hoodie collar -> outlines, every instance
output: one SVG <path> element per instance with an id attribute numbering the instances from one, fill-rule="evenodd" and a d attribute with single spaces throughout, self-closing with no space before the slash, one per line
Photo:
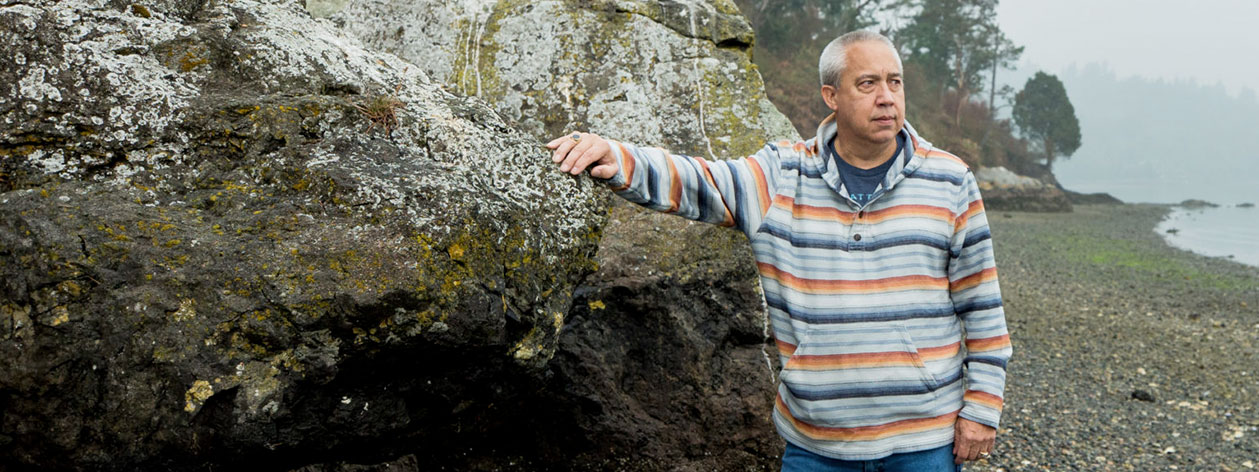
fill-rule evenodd
<path id="1" fill-rule="evenodd" d="M 883 181 L 880 190 L 876 191 L 876 195 L 889 190 L 919 167 L 923 160 L 918 154 L 924 154 L 931 149 L 931 144 L 920 137 L 909 123 L 905 122 L 900 134 L 905 138 L 905 145 L 900 155 L 896 157 Z M 833 159 L 839 159 L 833 153 L 829 144 L 834 138 L 837 133 L 834 112 L 820 123 L 815 139 L 816 150 L 821 158 L 822 176 L 825 182 L 835 191 L 847 200 L 847 190 L 843 187 L 837 164 L 833 164 Z"/>

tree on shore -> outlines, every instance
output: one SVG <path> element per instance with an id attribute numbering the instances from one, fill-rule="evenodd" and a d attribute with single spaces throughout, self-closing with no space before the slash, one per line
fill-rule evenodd
<path id="1" fill-rule="evenodd" d="M 1040 145 L 1046 160 L 1046 167 L 1052 170 L 1052 163 L 1057 156 L 1069 157 L 1081 146 L 1081 136 L 1078 119 L 1062 83 L 1055 75 L 1038 72 L 1027 81 L 1024 87 L 1015 97 L 1015 103 L 1012 111 L 1013 119 L 1023 135 L 1029 140 Z"/>
<path id="2" fill-rule="evenodd" d="M 940 93 L 951 90 L 954 98 L 953 128 L 960 128 L 963 111 L 973 95 L 984 90 L 986 74 L 992 79 L 988 106 L 993 109 L 997 92 L 995 79 L 998 67 L 1011 68 L 1023 51 L 1022 47 L 1014 45 L 999 28 L 996 17 L 997 0 L 901 0 L 897 7 L 904 11 L 915 11 L 908 25 L 896 31 L 896 39 L 900 42 L 907 61 L 918 63 L 929 80 L 925 85 L 932 86 Z"/>
<path id="3" fill-rule="evenodd" d="M 766 92 L 770 99 L 788 118 L 804 137 L 812 136 L 817 125 L 829 112 L 819 94 L 818 57 L 823 47 L 836 37 L 850 31 L 876 26 L 875 14 L 885 8 L 893 0 L 735 0 L 756 32 L 754 57 L 766 84 Z"/>

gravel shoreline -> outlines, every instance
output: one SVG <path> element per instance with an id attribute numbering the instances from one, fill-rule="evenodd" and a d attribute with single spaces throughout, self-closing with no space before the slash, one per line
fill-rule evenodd
<path id="1" fill-rule="evenodd" d="M 1259 269 L 1170 247 L 1153 230 L 1170 208 L 1163 205 L 1079 205 L 1073 213 L 1053 214 L 989 211 L 1015 356 L 1011 362 L 1003 420 L 994 457 L 966 468 L 971 471 L 1074 470 L 1179 470 L 1242 471 L 1259 470 Z"/>

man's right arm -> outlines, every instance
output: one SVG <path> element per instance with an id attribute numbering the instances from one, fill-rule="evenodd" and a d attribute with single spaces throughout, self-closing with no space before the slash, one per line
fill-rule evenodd
<path id="1" fill-rule="evenodd" d="M 556 151 L 554 158 L 561 170 L 576 175 L 588 167 L 592 176 L 602 179 L 618 196 L 652 209 L 685 217 L 689 219 L 727 226 L 737 226 L 746 233 L 754 231 L 771 203 L 773 184 L 779 173 L 779 158 L 777 148 L 767 145 L 755 155 L 733 160 L 711 162 L 701 158 L 672 154 L 659 148 L 643 148 L 583 133 L 579 142 L 566 135 L 547 144 Z"/>

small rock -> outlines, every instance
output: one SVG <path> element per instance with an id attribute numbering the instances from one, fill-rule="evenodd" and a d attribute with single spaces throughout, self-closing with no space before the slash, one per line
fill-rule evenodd
<path id="1" fill-rule="evenodd" d="M 1137 389 L 1132 391 L 1131 398 L 1142 401 L 1149 402 L 1155 402 L 1155 397 L 1151 393 L 1141 389 Z"/>
<path id="2" fill-rule="evenodd" d="M 1217 208 L 1219 205 L 1211 202 L 1198 199 L 1189 199 L 1182 202 L 1178 205 L 1184 208 L 1190 209 L 1213 208 Z"/>

